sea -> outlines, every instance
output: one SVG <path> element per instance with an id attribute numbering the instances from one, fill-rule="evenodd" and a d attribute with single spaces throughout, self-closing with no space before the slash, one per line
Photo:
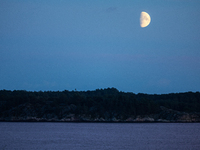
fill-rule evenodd
<path id="1" fill-rule="evenodd" d="M 0 150 L 62 150 L 129 150 L 200 150 L 200 123 L 71 123 L 49 122 L 0 122 Z"/>

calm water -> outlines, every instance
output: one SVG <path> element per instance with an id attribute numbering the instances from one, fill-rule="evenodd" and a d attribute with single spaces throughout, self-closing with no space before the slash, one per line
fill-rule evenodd
<path id="1" fill-rule="evenodd" d="M 136 149 L 169 150 L 177 149 L 184 150 L 200 150 L 200 123 L 132 123 L 10 123 L 0 122 L 0 149 L 10 149 L 8 150 L 17 149 L 49 149 L 86 150 L 100 150 L 98 149 L 107 150 L 131 150 Z"/>

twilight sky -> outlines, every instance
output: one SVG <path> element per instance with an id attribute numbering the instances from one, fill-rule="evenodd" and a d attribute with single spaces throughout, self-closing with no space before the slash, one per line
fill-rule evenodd
<path id="1" fill-rule="evenodd" d="M 39 0 L 0 0 L 0 90 L 5 89 L 9 90 L 50 91 L 76 90 L 80 91 L 93 90 L 100 88 L 115 87 L 120 91 L 153 94 L 194 91 L 200 91 L 200 4 L 200 0 L 83 0 L 43 0 L 42 2 Z M 139 20 L 141 11 L 146 11 L 151 17 L 151 22 L 149 26 L 141 29 Z"/>

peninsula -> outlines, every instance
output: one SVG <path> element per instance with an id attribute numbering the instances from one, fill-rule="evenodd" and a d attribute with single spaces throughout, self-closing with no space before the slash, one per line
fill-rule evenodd
<path id="1" fill-rule="evenodd" d="M 10 90 L 0 90 L 0 121 L 31 121 L 38 122 L 42 121 L 51 122 L 55 121 L 58 122 L 200 122 L 200 92 L 171 93 L 169 94 L 146 94 L 140 93 L 136 94 L 129 92 L 121 92 L 114 88 L 108 88 L 104 89 L 97 89 L 93 91 L 43 91 L 35 92 L 20 90 L 8 91 Z"/>

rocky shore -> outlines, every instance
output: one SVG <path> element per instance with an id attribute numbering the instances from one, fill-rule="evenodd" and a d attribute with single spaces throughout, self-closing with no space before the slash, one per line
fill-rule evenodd
<path id="1" fill-rule="evenodd" d="M 151 122 L 172 123 L 179 123 L 200 122 L 200 113 L 190 113 L 182 112 L 166 108 L 162 106 L 160 108 L 160 112 L 156 114 L 146 115 L 129 116 L 125 118 L 121 116 L 116 117 L 115 115 L 109 117 L 105 115 L 107 117 L 93 116 L 84 114 L 80 115 L 81 114 L 77 115 L 72 113 L 64 113 L 69 111 L 63 110 L 63 112 L 62 117 L 59 117 L 53 113 L 44 114 L 42 117 L 38 117 L 38 114 L 36 114 L 34 109 L 32 105 L 30 104 L 25 104 L 15 108 L 14 108 L 10 110 L 3 113 L 3 116 L 0 117 L 0 121 L 19 122 L 71 122 L 136 122 L 134 123 L 141 122 Z M 76 106 L 72 105 L 66 108 L 67 110 L 75 109 Z M 22 113 L 16 116 L 17 112 L 20 109 Z"/>

